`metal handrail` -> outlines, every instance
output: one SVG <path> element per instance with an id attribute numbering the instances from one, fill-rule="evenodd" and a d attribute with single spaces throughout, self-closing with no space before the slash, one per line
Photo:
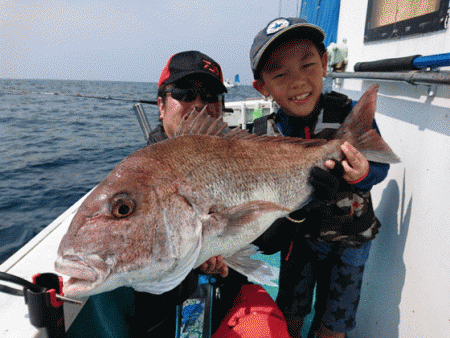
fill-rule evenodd
<path id="1" fill-rule="evenodd" d="M 132 106 L 135 112 L 137 120 L 138 120 L 139 124 L 144 135 L 145 140 L 148 141 L 151 130 L 151 127 L 149 123 L 145 112 L 143 107 L 141 103 L 138 103 Z"/>
<path id="2" fill-rule="evenodd" d="M 411 84 L 422 84 L 435 85 L 439 84 L 442 85 L 450 85 L 450 72 L 446 71 L 426 71 L 414 70 L 416 71 L 398 72 L 332 72 L 327 74 L 326 78 L 342 78 L 365 79 L 370 79 L 390 81 L 403 81 L 407 82 Z"/>

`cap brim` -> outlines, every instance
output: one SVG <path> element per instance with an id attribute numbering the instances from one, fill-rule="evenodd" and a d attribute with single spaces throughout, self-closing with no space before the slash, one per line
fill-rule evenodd
<path id="1" fill-rule="evenodd" d="M 300 23 L 288 27 L 274 34 L 266 44 L 260 49 L 255 57 L 254 64 L 253 62 L 252 68 L 253 72 L 257 72 L 259 63 L 263 55 L 269 46 L 271 46 L 274 42 L 287 33 L 292 33 L 296 30 L 303 31 L 309 31 L 309 34 L 305 35 L 305 39 L 311 39 L 311 37 L 316 37 L 318 42 L 323 42 L 325 36 L 325 32 L 319 27 L 315 25 L 307 23 Z"/>
<path id="2" fill-rule="evenodd" d="M 204 72 L 196 70 L 197 71 L 185 72 L 181 73 L 183 74 L 176 74 L 171 76 L 171 82 L 165 82 L 169 84 L 175 82 L 183 78 L 193 75 L 197 75 L 206 76 L 209 80 L 210 78 L 212 86 L 217 86 L 218 89 L 222 92 L 227 92 L 227 90 L 225 86 L 222 81 L 221 81 L 209 72 Z"/>

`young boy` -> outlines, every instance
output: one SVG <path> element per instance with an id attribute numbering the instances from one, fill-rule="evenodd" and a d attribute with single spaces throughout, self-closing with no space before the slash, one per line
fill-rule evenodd
<path id="1" fill-rule="evenodd" d="M 342 95 L 326 96 L 322 94 L 323 78 L 326 74 L 328 57 L 323 42 L 325 34 L 322 29 L 300 18 L 278 18 L 269 23 L 255 38 L 250 53 L 251 66 L 254 74 L 253 87 L 266 97 L 271 95 L 281 108 L 274 116 L 265 117 L 255 121 L 254 132 L 258 134 L 280 134 L 287 136 L 304 138 L 325 137 L 324 130 L 330 132 L 339 127 L 354 105 L 349 99 Z M 317 282 L 316 305 L 316 313 L 321 321 L 316 337 L 345 337 L 345 333 L 355 327 L 356 310 L 359 302 L 364 266 L 369 253 L 370 242 L 366 242 L 360 248 L 346 247 L 336 242 L 321 241 L 297 235 L 289 245 L 281 250 L 281 268 L 277 304 L 283 312 L 287 321 L 290 335 L 295 338 L 300 336 L 304 317 L 310 312 L 314 288 Z M 369 191 L 373 185 L 380 182 L 386 177 L 389 165 L 370 162 L 355 148 L 346 141 L 341 148 L 346 158 L 341 162 L 344 170 L 343 178 L 353 186 L 364 191 Z M 317 222 L 334 221 L 332 217 L 325 220 L 323 215 L 317 218 Z M 333 161 L 326 161 L 325 166 L 332 170 L 335 165 Z"/>

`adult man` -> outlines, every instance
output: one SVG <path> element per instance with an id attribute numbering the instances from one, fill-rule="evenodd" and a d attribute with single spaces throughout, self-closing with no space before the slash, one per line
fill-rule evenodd
<path id="1" fill-rule="evenodd" d="M 218 117 L 222 115 L 223 102 L 223 94 L 227 91 L 223 83 L 223 77 L 221 69 L 218 63 L 206 55 L 196 51 L 189 51 L 176 54 L 170 58 L 162 72 L 158 82 L 158 95 L 157 102 L 159 109 L 161 122 L 150 134 L 148 144 L 152 144 L 172 137 L 177 129 L 183 117 L 194 110 L 200 110 L 205 107 L 210 115 L 214 117 Z"/>
<path id="2" fill-rule="evenodd" d="M 160 124 L 150 132 L 149 138 L 147 144 L 150 145 L 172 137 L 185 115 L 195 110 L 199 111 L 206 107 L 208 114 L 216 118 L 223 114 L 224 102 L 223 96 L 227 91 L 223 83 L 223 75 L 220 65 L 210 57 L 197 51 L 187 51 L 175 54 L 169 59 L 160 76 L 158 83 L 158 87 L 157 102 L 160 113 Z M 202 265 L 201 270 L 205 273 L 219 273 L 222 277 L 226 277 L 228 273 L 228 268 L 220 256 L 212 258 Z"/>

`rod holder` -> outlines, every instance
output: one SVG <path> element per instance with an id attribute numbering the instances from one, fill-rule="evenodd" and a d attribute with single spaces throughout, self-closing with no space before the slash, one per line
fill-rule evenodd
<path id="1" fill-rule="evenodd" d="M 57 294 L 62 294 L 62 278 L 52 273 L 44 273 L 33 276 L 33 280 L 34 284 L 39 286 L 43 289 L 39 293 L 24 287 L 25 302 L 28 307 L 31 324 L 37 328 L 45 328 L 48 338 L 66 338 L 64 318 L 63 302 L 57 299 Z"/>

